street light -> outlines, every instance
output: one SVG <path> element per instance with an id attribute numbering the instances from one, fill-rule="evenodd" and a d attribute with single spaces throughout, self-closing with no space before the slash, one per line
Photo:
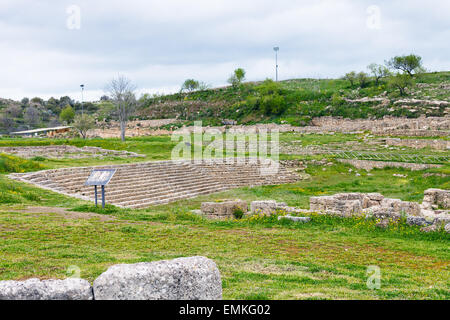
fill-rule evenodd
<path id="1" fill-rule="evenodd" d="M 81 89 L 81 98 L 82 96 L 81 100 L 82 112 L 82 116 L 84 113 L 83 99 L 84 85 L 85 84 L 82 84 L 80 85 Z"/>
<path id="2" fill-rule="evenodd" d="M 278 83 L 278 55 L 279 47 L 274 47 L 273 50 L 275 51 L 276 55 L 276 80 Z"/>

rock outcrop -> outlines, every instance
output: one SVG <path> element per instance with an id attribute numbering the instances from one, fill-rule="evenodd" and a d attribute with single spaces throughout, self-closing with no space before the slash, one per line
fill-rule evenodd
<path id="1" fill-rule="evenodd" d="M 0 300 L 93 300 L 93 293 L 91 285 L 88 281 L 81 279 L 70 278 L 63 280 L 46 280 L 42 281 L 38 279 L 31 279 L 24 281 L 0 281 Z"/>
<path id="2" fill-rule="evenodd" d="M 94 281 L 94 294 L 96 300 L 220 300 L 222 297 L 222 286 L 220 274 L 216 265 L 212 260 L 202 257 L 191 257 L 147 263 L 141 263 L 130 265 L 116 265 L 111 267 Z"/>

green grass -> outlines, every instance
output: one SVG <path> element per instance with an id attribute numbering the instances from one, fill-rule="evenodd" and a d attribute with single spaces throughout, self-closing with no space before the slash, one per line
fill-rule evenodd
<path id="1" fill-rule="evenodd" d="M 310 224 L 298 224 L 261 216 L 227 221 L 210 221 L 189 212 L 200 208 L 201 202 L 228 199 L 285 201 L 288 205 L 308 208 L 309 196 L 333 194 L 340 192 L 379 192 L 386 196 L 411 201 L 422 201 L 424 190 L 431 188 L 450 189 L 450 166 L 416 172 L 391 168 L 373 170 L 370 174 L 343 164 L 335 163 L 329 166 L 308 165 L 306 172 L 311 178 L 294 184 L 271 186 L 247 187 L 141 210 L 123 209 L 108 205 L 104 210 L 89 203 L 11 180 L 0 174 L 0 279 L 65 278 L 71 265 L 80 267 L 82 277 L 92 281 L 113 264 L 132 263 L 198 255 L 209 257 L 216 262 L 222 274 L 224 299 L 450 299 L 450 235 L 442 232 L 425 234 L 416 227 L 411 227 L 401 223 L 382 230 L 375 227 L 375 221 L 358 218 L 351 219 L 314 215 Z M 145 154 L 146 158 L 129 161 L 141 161 L 170 158 L 172 144 L 169 137 L 130 138 L 125 144 L 116 139 L 73 140 L 67 143 L 79 146 L 90 145 L 111 149 L 132 151 Z M 53 167 L 107 163 L 125 163 L 124 159 L 84 160 L 49 160 L 29 161 L 17 158 L 18 167 L 5 166 L 7 172 L 34 170 L 35 165 Z M 360 140 L 360 135 L 308 135 L 300 137 L 304 145 L 326 145 Z M 0 139 L 0 146 L 63 144 L 66 140 L 16 139 Z M 380 290 L 368 290 L 366 270 L 371 265 L 380 266 L 382 275 Z M 87 219 L 67 217 L 57 213 L 57 207 L 81 213 L 93 213 L 112 216 L 116 220 L 102 221 L 97 217 Z M 281 135 L 281 141 L 288 142 L 299 139 L 297 135 Z M 30 212 L 29 207 L 49 207 L 42 213 Z M 404 174 L 406 178 L 393 177 L 398 173 Z M 441 175 L 424 176 L 427 172 Z"/>
<path id="2" fill-rule="evenodd" d="M 216 262 L 221 272 L 225 299 L 306 299 L 310 298 L 333 299 L 448 299 L 450 295 L 448 288 L 449 270 L 448 234 L 422 234 L 415 228 L 400 226 L 396 229 L 383 231 L 375 228 L 372 222 L 324 217 L 313 217 L 313 222 L 306 225 L 279 222 L 274 218 L 260 218 L 256 221 L 213 222 L 185 213 L 175 211 L 170 213 L 146 216 L 146 220 L 130 214 L 120 216 L 120 220 L 100 223 L 97 219 L 83 220 L 69 220 L 50 213 L 41 215 L 7 212 L 0 213 L 2 241 L 0 260 L 0 278 L 5 279 L 22 279 L 35 276 L 43 278 L 66 278 L 68 268 L 75 265 L 80 268 L 82 277 L 92 281 L 110 265 L 121 263 L 133 263 L 198 255 L 207 256 Z M 373 291 L 366 288 L 366 267 L 377 264 L 382 270 L 382 289 Z"/>
<path id="3" fill-rule="evenodd" d="M 25 147 L 30 146 L 68 145 L 79 147 L 89 146 L 98 147 L 110 150 L 125 150 L 144 155 L 144 158 L 133 158 L 107 157 L 102 159 L 94 158 L 70 159 L 71 158 L 59 159 L 50 159 L 39 157 L 38 161 L 28 162 L 26 163 L 33 163 L 37 166 L 54 168 L 98 165 L 120 163 L 129 163 L 145 161 L 164 160 L 170 159 L 172 150 L 176 143 L 171 141 L 171 136 L 150 136 L 146 137 L 138 137 L 128 138 L 126 142 L 123 142 L 119 139 L 112 138 L 108 139 L 54 139 L 18 138 L 0 138 L 0 147 L 21 146 Z M 0 173 L 2 169 L 2 159 L 0 156 Z M 13 172 L 11 171 L 2 171 L 5 172 Z"/>
<path id="4" fill-rule="evenodd" d="M 23 159 L 22 158 L 0 153 L 0 173 L 20 173 L 45 169 L 46 167 L 40 163 L 36 161 Z"/>

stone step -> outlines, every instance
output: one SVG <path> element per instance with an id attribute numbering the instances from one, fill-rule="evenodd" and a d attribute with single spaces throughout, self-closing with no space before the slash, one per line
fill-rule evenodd
<path id="1" fill-rule="evenodd" d="M 116 201 L 120 201 L 124 199 L 128 199 L 131 197 L 134 199 L 151 198 L 156 197 L 167 194 L 179 192 L 184 190 L 188 190 L 193 188 L 209 186 L 214 187 L 222 187 L 222 185 L 217 183 L 214 184 L 196 183 L 194 184 L 189 184 L 172 187 L 153 189 L 152 188 L 139 190 L 140 189 L 132 190 L 122 190 L 122 192 L 119 191 L 112 193 L 106 190 L 108 197 Z M 92 195 L 93 197 L 94 193 L 91 189 L 89 193 L 84 192 L 80 194 L 88 196 Z"/>
<path id="2" fill-rule="evenodd" d="M 150 206 L 167 204 L 173 202 L 186 199 L 190 199 L 198 197 L 198 196 L 210 194 L 228 190 L 230 189 L 224 188 L 226 189 L 210 190 L 202 192 L 194 193 L 187 195 L 178 196 L 167 198 L 163 200 L 161 200 L 145 202 L 137 204 L 130 204 L 125 207 L 137 209 L 146 208 Z"/>
<path id="3" fill-rule="evenodd" d="M 139 181 L 131 182 L 125 179 L 125 182 L 117 181 L 112 181 L 106 188 L 112 192 L 117 191 L 121 191 L 125 188 L 130 188 L 137 189 L 141 187 L 145 187 L 149 185 L 166 187 L 168 186 L 182 184 L 193 181 L 202 181 L 205 183 L 212 183 L 217 181 L 211 178 L 203 176 L 184 175 L 180 176 L 175 176 L 163 177 L 162 179 L 158 178 L 151 177 L 147 179 L 143 176 Z M 92 189 L 92 186 L 84 186 L 84 184 L 72 183 L 74 184 L 61 184 L 61 186 L 68 190 L 85 190 Z"/>
<path id="4" fill-rule="evenodd" d="M 260 174 L 261 164 L 244 164 L 216 163 L 212 164 L 206 163 L 164 161 L 160 162 L 96 167 L 96 169 L 106 169 L 115 168 L 117 171 L 110 183 L 106 188 L 106 194 L 107 202 L 118 205 L 133 208 L 142 208 L 154 205 L 168 203 L 182 199 L 187 199 L 202 195 L 244 186 L 273 185 L 297 182 L 298 177 L 291 172 L 281 167 L 278 175 L 270 176 L 264 176 Z M 55 191 L 86 196 L 91 199 L 95 198 L 92 186 L 83 186 L 93 168 L 67 168 L 20 175 L 18 179 L 38 185 L 51 188 Z M 101 190 L 99 187 L 98 193 L 100 201 Z"/>
<path id="5" fill-rule="evenodd" d="M 201 194 L 210 192 L 215 192 L 223 190 L 228 190 L 223 187 L 214 187 L 210 186 L 206 187 L 205 186 L 177 192 L 168 192 L 165 194 L 148 198 L 135 199 L 129 200 L 124 200 L 115 202 L 114 200 L 110 200 L 122 206 L 127 206 L 130 204 L 139 204 L 156 201 L 162 201 L 173 198 L 178 198 L 182 199 L 184 196 L 189 195 Z"/>

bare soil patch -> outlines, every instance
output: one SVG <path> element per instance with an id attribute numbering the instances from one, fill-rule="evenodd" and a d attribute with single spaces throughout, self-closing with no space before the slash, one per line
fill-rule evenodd
<path id="1" fill-rule="evenodd" d="M 26 209 L 18 210 L 13 210 L 21 213 L 40 214 L 44 214 L 53 213 L 57 214 L 67 219 L 87 219 L 98 218 L 102 222 L 115 220 L 116 218 L 114 216 L 104 215 L 93 213 L 78 212 L 70 211 L 64 208 L 56 207 L 27 207 Z"/>

